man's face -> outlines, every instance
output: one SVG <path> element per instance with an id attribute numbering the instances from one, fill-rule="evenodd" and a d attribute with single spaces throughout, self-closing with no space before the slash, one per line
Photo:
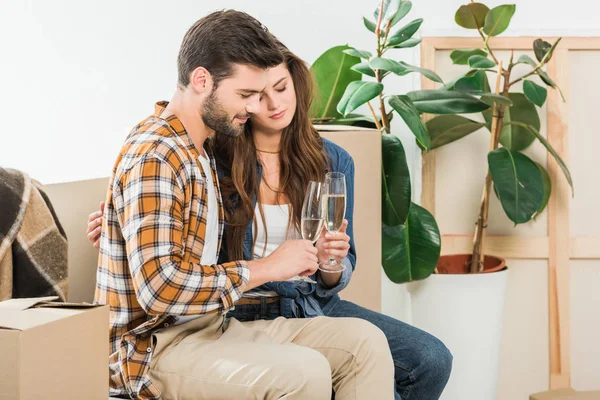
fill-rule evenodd
<path id="1" fill-rule="evenodd" d="M 204 102 L 201 115 L 204 123 L 218 134 L 224 134 L 235 137 L 243 134 L 245 124 L 251 115 L 259 111 L 260 107 L 260 94 L 264 89 L 267 83 L 267 71 L 256 67 L 236 64 L 230 77 L 220 81 L 216 90 L 213 90 Z"/>

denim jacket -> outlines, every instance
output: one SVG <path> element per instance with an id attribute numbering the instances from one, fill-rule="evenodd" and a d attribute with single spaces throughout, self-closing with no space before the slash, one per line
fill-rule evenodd
<path id="1" fill-rule="evenodd" d="M 270 282 L 254 290 L 271 290 L 277 292 L 281 297 L 279 315 L 290 318 L 297 317 L 311 317 L 323 315 L 323 307 L 332 307 L 339 299 L 338 293 L 349 284 L 356 262 L 356 251 L 353 236 L 354 177 L 354 162 L 349 153 L 339 146 L 327 139 L 323 139 L 324 148 L 328 156 L 331 172 L 340 172 L 345 175 L 347 196 L 346 213 L 345 217 L 348 221 L 347 234 L 350 238 L 350 248 L 347 256 L 342 261 L 346 266 L 337 285 L 330 288 L 323 283 L 319 273 L 311 276 L 318 283 L 314 284 L 303 282 Z M 244 238 L 244 260 L 253 260 L 253 221 L 247 226 Z M 219 262 L 227 261 L 227 244 L 224 240 L 219 257 Z M 257 169 L 259 183 L 262 176 L 262 166 L 259 162 Z M 218 173 L 221 179 L 225 173 L 220 167 Z M 254 202 L 255 207 L 257 199 L 255 195 Z"/>

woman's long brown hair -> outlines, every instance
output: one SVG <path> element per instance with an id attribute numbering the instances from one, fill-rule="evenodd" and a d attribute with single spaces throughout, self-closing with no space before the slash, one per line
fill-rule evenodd
<path id="1" fill-rule="evenodd" d="M 301 214 L 305 191 L 310 181 L 322 181 L 328 166 L 328 160 L 320 135 L 312 125 L 309 115 L 309 110 L 313 99 L 314 81 L 309 69 L 305 62 L 280 43 L 280 47 L 284 56 L 284 60 L 293 81 L 297 102 L 296 112 L 289 126 L 283 130 L 280 146 L 280 172 L 278 192 L 285 195 L 290 201 L 290 215 L 289 226 L 300 230 Z M 256 195 L 263 224 L 266 228 L 260 197 L 259 182 L 257 175 L 257 155 L 250 121 L 243 135 L 235 138 L 217 134 L 215 142 L 215 156 L 219 165 L 226 173 L 220 181 L 225 208 L 226 222 L 225 236 L 229 260 L 243 260 L 244 235 L 248 223 L 254 220 L 256 226 L 253 200 Z"/>

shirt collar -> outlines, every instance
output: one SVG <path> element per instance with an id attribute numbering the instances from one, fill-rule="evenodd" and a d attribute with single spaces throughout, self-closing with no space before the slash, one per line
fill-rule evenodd
<path id="1" fill-rule="evenodd" d="M 155 105 L 154 117 L 161 119 L 167 122 L 173 130 L 183 141 L 186 147 L 194 152 L 197 158 L 201 154 L 194 144 L 179 118 L 169 110 L 167 108 L 169 101 L 158 101 Z M 209 140 L 205 140 L 205 146 L 210 158 Z"/>

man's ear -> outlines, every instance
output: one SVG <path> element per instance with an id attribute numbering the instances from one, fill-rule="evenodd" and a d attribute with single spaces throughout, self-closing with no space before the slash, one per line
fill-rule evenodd
<path id="1" fill-rule="evenodd" d="M 208 92 L 212 90 L 213 82 L 212 76 L 208 70 L 203 67 L 197 67 L 191 74 L 190 81 L 190 85 L 199 93 L 204 93 Z"/>

